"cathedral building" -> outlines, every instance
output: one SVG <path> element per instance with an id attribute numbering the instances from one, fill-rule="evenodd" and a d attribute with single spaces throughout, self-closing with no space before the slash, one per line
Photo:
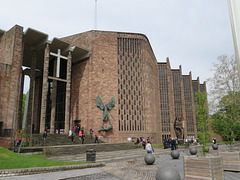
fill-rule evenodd
<path id="1" fill-rule="evenodd" d="M 90 31 L 62 38 L 55 38 L 50 41 L 45 33 L 29 28 L 25 32 L 22 27 L 18 25 L 7 31 L 0 30 L 0 144 L 5 147 L 9 146 L 10 142 L 14 137 L 17 130 L 25 129 L 27 133 L 43 133 L 46 129 L 51 133 L 66 133 L 75 126 L 80 126 L 87 135 L 91 128 L 104 142 L 125 142 L 133 138 L 141 137 L 145 138 L 149 137 L 153 143 L 160 142 L 165 138 L 176 137 L 174 126 L 175 120 L 183 121 L 183 138 L 197 138 L 197 126 L 198 120 L 196 115 L 197 111 L 195 93 L 199 90 L 206 93 L 206 83 L 200 84 L 199 79 L 193 81 L 191 75 L 182 75 L 181 65 L 178 69 L 171 69 L 169 58 L 164 62 L 158 62 L 147 37 L 143 34 L 105 31 Z M 24 119 L 22 113 L 24 76 L 30 76 L 30 87 L 26 104 L 27 110 Z"/>

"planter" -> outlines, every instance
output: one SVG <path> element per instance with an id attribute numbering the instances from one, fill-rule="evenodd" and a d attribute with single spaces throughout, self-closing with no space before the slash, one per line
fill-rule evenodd
<path id="1" fill-rule="evenodd" d="M 213 144 L 212 146 L 213 150 L 218 150 L 218 145 L 217 144 Z"/>
<path id="2" fill-rule="evenodd" d="M 218 152 L 219 156 L 221 156 L 223 160 L 223 168 L 224 170 L 235 171 L 240 171 L 240 152 L 238 151 L 234 152 Z"/>
<path id="3" fill-rule="evenodd" d="M 171 153 L 171 157 L 174 159 L 178 159 L 180 155 L 180 154 L 177 150 L 173 150 Z"/>
<path id="4" fill-rule="evenodd" d="M 189 149 L 190 154 L 192 155 L 196 155 L 197 153 L 197 149 L 194 147 L 193 147 Z"/>
<path id="5" fill-rule="evenodd" d="M 204 156 L 200 157 L 196 156 L 185 156 L 184 159 L 184 168 L 185 180 L 202 179 L 207 179 L 211 180 L 213 179 L 220 180 L 224 180 L 223 166 L 222 162 L 222 158 L 219 156 Z"/>

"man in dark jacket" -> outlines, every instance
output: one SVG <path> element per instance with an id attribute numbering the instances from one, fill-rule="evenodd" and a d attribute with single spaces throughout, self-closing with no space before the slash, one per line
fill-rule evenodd
<path id="1" fill-rule="evenodd" d="M 176 150 L 176 142 L 175 138 L 172 138 L 171 143 L 171 150 Z"/>

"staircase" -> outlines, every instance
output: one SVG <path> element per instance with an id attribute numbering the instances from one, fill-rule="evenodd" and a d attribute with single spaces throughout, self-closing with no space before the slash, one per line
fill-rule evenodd
<path id="1" fill-rule="evenodd" d="M 99 143 L 94 143 L 95 139 L 96 138 L 91 139 L 90 135 L 86 135 L 85 137 L 84 144 L 82 144 L 81 140 L 78 139 L 78 135 L 74 137 L 74 143 L 71 143 L 71 139 L 67 135 L 63 134 L 48 134 L 45 146 L 43 143 L 43 138 L 41 134 L 34 134 L 33 137 L 33 147 L 22 147 L 20 153 L 36 153 L 34 152 L 42 153 L 46 155 L 56 156 L 61 155 L 70 155 L 86 153 L 87 150 L 92 149 L 93 149 L 98 152 L 109 151 L 123 150 L 134 149 L 138 147 L 133 143 L 132 142 L 122 143 L 106 143 L 100 140 L 99 139 Z"/>
<path id="2" fill-rule="evenodd" d="M 71 144 L 71 138 L 69 138 L 69 136 L 65 134 L 48 134 L 46 140 L 46 145 L 50 146 L 63 145 L 67 145 Z M 33 146 L 43 146 L 43 139 L 42 134 L 33 134 Z M 93 144 L 95 140 L 95 137 L 91 138 L 90 135 L 85 135 L 84 142 L 84 144 Z M 79 138 L 76 134 L 74 137 L 74 144 L 82 144 L 82 140 L 79 140 Z M 104 143 L 103 142 L 99 140 L 100 143 Z"/>

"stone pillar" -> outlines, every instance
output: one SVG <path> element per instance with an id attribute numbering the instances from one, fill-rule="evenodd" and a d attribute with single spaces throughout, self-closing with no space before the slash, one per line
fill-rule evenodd
<path id="1" fill-rule="evenodd" d="M 171 137 L 175 137 L 176 135 L 175 131 L 174 130 L 175 114 L 174 96 L 173 82 L 172 79 L 172 73 L 170 65 L 169 58 L 167 58 L 167 75 L 168 91 L 169 105 L 169 109 L 170 125 L 170 131 Z"/>
<path id="2" fill-rule="evenodd" d="M 40 77 L 36 74 L 37 78 L 36 76 L 35 83 L 34 100 L 34 110 L 35 108 L 33 116 L 34 117 L 33 121 L 34 127 L 34 133 L 39 133 L 40 127 L 40 116 L 41 98 L 42 82 L 42 78 Z M 39 74 L 41 77 L 40 73 Z"/>
<path id="3" fill-rule="evenodd" d="M 22 129 L 22 110 L 23 96 L 24 82 L 25 74 L 24 76 L 24 72 L 22 69 L 21 82 L 20 92 L 19 101 L 19 108 L 18 113 L 19 111 L 18 115 L 18 119 L 17 130 Z"/>
<path id="4" fill-rule="evenodd" d="M 183 123 L 184 127 L 183 125 L 184 130 L 183 135 L 186 140 L 187 134 L 187 128 L 186 113 L 186 107 L 185 100 L 184 89 L 183 78 L 181 65 L 179 66 L 180 72 L 180 81 L 181 91 L 182 107 L 182 113 Z"/>
<path id="5" fill-rule="evenodd" d="M 194 94 L 192 82 L 190 88 L 191 88 L 191 95 L 192 105 L 193 119 L 194 133 L 195 138 L 199 137 L 198 136 L 197 129 L 197 123 L 195 122 L 197 122 L 196 118 L 197 116 L 196 105 L 194 100 L 195 96 Z M 191 82 L 193 81 L 192 79 L 192 75 L 190 71 L 190 80 Z"/>
<path id="6" fill-rule="evenodd" d="M 71 129 L 73 128 L 72 125 L 73 127 L 72 120 L 70 123 L 70 97 L 71 93 L 70 95 L 71 78 L 71 74 L 72 60 L 72 55 L 70 50 L 69 53 L 67 63 L 67 78 L 66 91 L 65 108 L 65 133 L 66 135 L 71 127 Z"/>
<path id="7" fill-rule="evenodd" d="M 55 128 L 55 122 L 56 106 L 56 99 L 57 85 L 57 81 L 55 80 L 53 80 L 52 98 L 51 110 L 51 114 L 50 129 L 50 133 L 54 134 Z M 53 77 L 56 73 L 56 65 L 57 61 L 55 59 L 54 63 L 53 74 Z"/>
<path id="8" fill-rule="evenodd" d="M 47 95 L 48 87 L 47 89 L 48 83 L 48 75 L 49 59 L 49 55 L 50 51 L 49 44 L 46 44 L 44 55 L 44 63 L 43 74 L 42 91 L 41 107 L 41 111 L 40 126 L 40 133 L 44 133 L 45 128 L 46 114 L 47 99 Z"/>
<path id="9" fill-rule="evenodd" d="M 33 50 L 32 55 L 31 69 L 30 80 L 29 97 L 28 105 L 27 122 L 27 134 L 31 133 L 33 119 L 32 119 L 33 117 L 33 113 L 32 115 L 33 111 L 34 98 L 33 95 L 34 97 L 34 92 L 35 86 L 34 88 L 35 81 L 35 77 L 36 61 L 36 52 L 34 51 Z"/>

